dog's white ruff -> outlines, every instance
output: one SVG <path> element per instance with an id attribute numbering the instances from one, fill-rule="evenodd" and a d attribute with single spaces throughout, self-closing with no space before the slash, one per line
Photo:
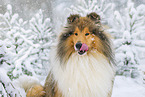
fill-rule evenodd
<path id="1" fill-rule="evenodd" d="M 54 76 L 54 80 L 57 82 L 58 88 L 62 93 L 64 97 L 108 97 L 108 93 L 110 92 L 112 88 L 112 84 L 114 79 L 114 68 L 109 63 L 106 58 L 101 54 L 95 52 L 91 52 L 88 56 L 88 54 L 86 54 L 82 56 L 78 55 L 77 52 L 73 54 L 72 54 L 66 63 L 67 64 L 60 64 L 60 62 L 55 60 L 57 59 L 52 57 L 52 64 L 51 64 L 53 76 Z"/>

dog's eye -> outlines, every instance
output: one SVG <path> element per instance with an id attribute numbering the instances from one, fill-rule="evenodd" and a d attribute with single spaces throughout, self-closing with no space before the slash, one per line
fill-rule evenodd
<path id="1" fill-rule="evenodd" d="M 69 35 L 72 35 L 74 33 L 71 31 L 70 30 Z"/>
<path id="2" fill-rule="evenodd" d="M 86 33 L 85 36 L 88 36 L 89 34 L 90 33 Z"/>
<path id="3" fill-rule="evenodd" d="M 96 29 L 95 29 L 91 32 L 94 34 L 96 34 Z"/>
<path id="4" fill-rule="evenodd" d="M 75 33 L 76 37 L 78 34 L 79 33 Z"/>

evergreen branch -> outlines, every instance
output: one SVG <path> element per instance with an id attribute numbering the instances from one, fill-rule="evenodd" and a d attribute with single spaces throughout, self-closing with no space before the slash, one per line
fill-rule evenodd
<path id="1" fill-rule="evenodd" d="M 11 97 L 13 97 L 9 94 L 4 82 L 1 80 L 0 79 L 0 84 L 1 82 L 7 94 L 7 96 Z"/>

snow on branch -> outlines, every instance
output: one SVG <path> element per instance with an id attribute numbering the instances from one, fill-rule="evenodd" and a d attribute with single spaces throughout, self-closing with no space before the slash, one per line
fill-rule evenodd
<path id="1" fill-rule="evenodd" d="M 39 11 L 31 20 L 27 21 L 23 21 L 23 19 L 19 18 L 18 14 L 13 13 L 11 5 L 7 5 L 7 12 L 4 14 L 0 14 L 0 31 L 3 33 L 0 33 L 0 73 L 4 75 L 0 77 L 0 86 L 3 88 L 0 88 L 0 96 L 2 95 L 10 97 L 22 97 L 19 92 L 20 91 L 17 91 L 12 81 L 18 78 L 22 75 L 26 75 L 35 76 L 39 78 L 40 80 L 44 80 L 44 79 L 47 74 L 46 70 L 44 69 L 48 69 L 49 63 L 49 54 L 50 48 L 54 38 L 54 36 L 52 28 L 51 19 L 49 18 L 44 18 L 42 9 L 41 11 L 40 9 Z"/>
<path id="2" fill-rule="evenodd" d="M 107 20 L 110 20 L 108 18 L 110 18 L 112 14 L 109 13 L 112 13 L 114 6 L 114 4 L 109 2 L 111 1 L 109 0 L 108 1 L 102 0 L 81 0 L 81 2 L 79 2 L 79 4 L 75 6 L 73 5 L 69 7 L 71 8 L 67 9 L 72 13 L 75 14 L 79 14 L 83 16 L 87 15 L 88 13 L 95 12 L 100 15 L 102 20 L 105 22 L 107 21 L 108 22 Z M 108 16 L 109 14 L 109 17 Z"/>
<path id="3" fill-rule="evenodd" d="M 115 11 L 114 13 L 114 17 L 112 27 L 110 31 L 115 31 L 110 33 L 114 33 L 115 37 L 114 44 L 115 42 L 116 52 L 116 58 L 118 66 L 117 74 L 127 76 L 134 78 L 139 76 L 139 71 L 137 67 L 139 66 L 137 65 L 141 65 L 141 59 L 139 59 L 139 55 L 140 51 L 138 49 L 139 47 L 143 47 L 145 50 L 145 39 L 143 39 L 141 38 L 145 30 L 145 18 L 141 11 L 143 11 L 140 9 L 144 8 L 143 5 L 139 5 L 136 9 L 134 5 L 134 4 L 135 3 L 130 0 L 127 3 L 127 7 L 122 11 L 123 13 L 118 12 L 120 11 Z M 121 55 L 123 57 L 118 57 Z"/>

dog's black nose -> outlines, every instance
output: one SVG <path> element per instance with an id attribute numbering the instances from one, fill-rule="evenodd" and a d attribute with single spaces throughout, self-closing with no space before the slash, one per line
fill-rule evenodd
<path id="1" fill-rule="evenodd" d="M 80 49 L 82 45 L 82 43 L 81 42 L 77 42 L 76 45 L 75 45 L 78 50 L 80 50 Z"/>

